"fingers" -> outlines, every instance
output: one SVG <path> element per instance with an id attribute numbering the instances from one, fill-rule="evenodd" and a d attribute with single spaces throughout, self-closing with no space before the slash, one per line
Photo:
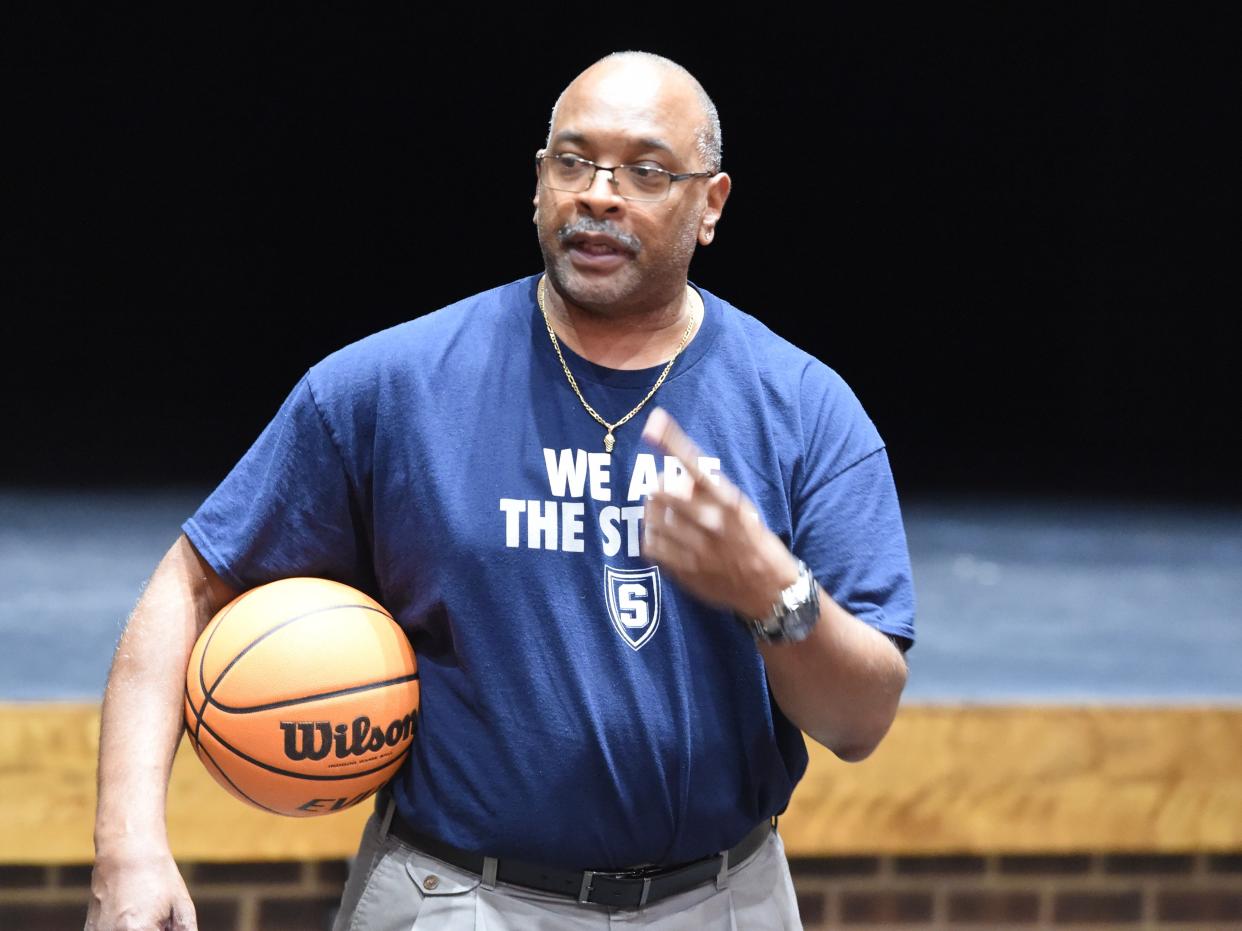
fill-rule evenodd
<path id="1" fill-rule="evenodd" d="M 698 464 L 702 452 L 684 432 L 674 419 L 662 408 L 656 407 L 650 413 L 644 426 L 642 438 L 664 452 L 677 458 L 696 483 L 711 484 L 710 479 Z"/>
<path id="2" fill-rule="evenodd" d="M 709 475 L 701 466 L 699 461 L 703 453 L 664 408 L 656 407 L 648 417 L 643 430 L 643 439 L 665 453 L 678 459 L 692 482 L 693 494 L 712 498 L 722 505 L 736 506 L 742 497 L 740 491 L 722 475 Z"/>
<path id="3" fill-rule="evenodd" d="M 198 926 L 196 918 L 196 910 L 191 900 L 187 898 L 174 903 L 172 921 L 172 931 L 198 931 Z"/>
<path id="4" fill-rule="evenodd" d="M 695 485 L 696 494 L 688 499 L 668 491 L 658 491 L 653 493 L 649 500 L 644 520 L 662 524 L 668 523 L 687 524 L 697 527 L 703 533 L 714 536 L 723 532 L 726 524 L 725 508 L 718 502 L 697 494 L 698 485 Z"/>
<path id="5" fill-rule="evenodd" d="M 741 489 L 728 480 L 723 474 L 710 475 L 703 470 L 699 462 L 702 452 L 666 410 L 657 406 L 649 416 L 643 430 L 643 438 L 657 448 L 679 460 L 691 480 L 691 498 L 713 501 L 718 505 L 736 510 L 751 521 L 759 521 L 759 514 L 753 503 L 742 493 Z"/>
<path id="6" fill-rule="evenodd" d="M 644 520 L 643 543 L 643 554 L 676 573 L 697 571 L 703 557 L 714 549 L 713 543 L 701 526 L 690 520 L 679 519 L 671 508 L 660 506 L 652 502 L 648 506 Z"/>

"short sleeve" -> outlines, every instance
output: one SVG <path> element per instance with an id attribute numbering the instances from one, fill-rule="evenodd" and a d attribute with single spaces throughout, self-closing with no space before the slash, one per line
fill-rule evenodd
<path id="1" fill-rule="evenodd" d="M 344 461 L 317 404 L 307 375 L 301 380 L 249 450 L 191 518 L 183 524 L 183 531 L 208 563 L 233 586 L 246 589 L 280 578 L 303 575 L 330 578 L 368 590 L 369 561 L 354 488 Z"/>
<path id="2" fill-rule="evenodd" d="M 815 392 L 807 417 L 806 451 L 794 486 L 792 552 L 810 567 L 823 589 L 850 613 L 886 634 L 914 641 L 914 594 L 908 547 L 888 457 L 876 430 L 849 389 L 840 381 L 835 397 Z"/>

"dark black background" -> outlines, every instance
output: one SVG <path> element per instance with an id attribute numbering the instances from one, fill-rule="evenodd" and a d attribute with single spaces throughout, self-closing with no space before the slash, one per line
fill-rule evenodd
<path id="1" fill-rule="evenodd" d="M 1224 5 L 1042 4 L 829 5 L 812 14 L 778 6 L 679 8 L 644 5 L 543 5 L 506 13 L 299 4 L 233 15 L 168 11 L 139 16 L 38 4 L 12 18 L 4 38 L 12 205 L 4 225 L 4 448 L 0 482 L 80 485 L 217 481 L 251 441 L 304 369 L 342 343 L 540 268 L 531 216 L 532 160 L 556 94 L 585 65 L 616 48 L 642 48 L 670 55 L 695 72 L 718 103 L 733 191 L 715 244 L 696 258 L 692 277 L 830 363 L 855 387 L 888 442 L 899 484 L 909 494 L 957 492 L 1238 500 L 1239 239 L 1237 22 Z M 494 413 L 480 412 L 479 430 L 504 429 Z"/>

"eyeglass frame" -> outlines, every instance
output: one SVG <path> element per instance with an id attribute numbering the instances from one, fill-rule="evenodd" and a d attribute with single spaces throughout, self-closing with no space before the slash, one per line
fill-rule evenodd
<path id="1" fill-rule="evenodd" d="M 665 190 L 663 196 L 655 200 L 629 197 L 617 191 L 616 195 L 626 200 L 641 203 L 658 203 L 667 199 L 673 183 L 699 177 L 707 178 L 719 175 L 720 171 L 707 171 L 676 173 L 658 166 L 624 163 L 609 167 L 572 153 L 553 154 L 545 151 L 536 154 L 535 158 L 542 182 L 542 161 L 546 158 L 556 158 L 571 157 L 592 167 L 592 172 L 586 185 L 579 190 L 573 191 L 553 187 L 549 184 L 549 189 L 569 193 L 584 193 L 593 186 L 597 173 L 601 170 L 608 171 L 610 175 L 609 182 L 619 189 L 620 183 L 617 179 L 615 172 L 623 168 L 642 168 L 666 175 L 669 179 L 669 186 Z"/>

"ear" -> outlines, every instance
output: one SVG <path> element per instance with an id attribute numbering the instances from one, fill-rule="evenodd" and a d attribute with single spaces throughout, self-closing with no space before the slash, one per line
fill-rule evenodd
<path id="1" fill-rule="evenodd" d="M 532 199 L 532 203 L 535 208 L 534 214 L 531 221 L 538 225 L 539 189 L 539 163 L 538 158 L 545 153 L 545 149 L 541 148 L 536 153 L 535 171 L 536 179 L 535 191 Z"/>
<path id="2" fill-rule="evenodd" d="M 731 189 L 731 178 L 726 173 L 720 173 L 707 180 L 707 186 L 706 207 L 701 218 L 698 233 L 698 240 L 701 245 L 708 246 L 714 239 L 716 226 L 720 219 L 727 199 Z"/>

